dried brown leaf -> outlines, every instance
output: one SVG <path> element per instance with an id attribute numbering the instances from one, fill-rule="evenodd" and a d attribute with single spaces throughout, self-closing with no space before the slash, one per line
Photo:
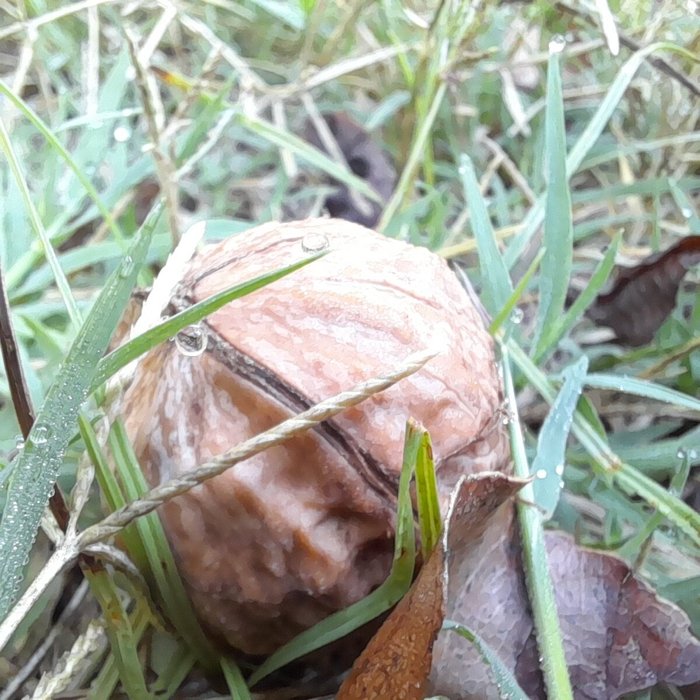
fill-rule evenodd
<path id="1" fill-rule="evenodd" d="M 339 148 L 353 173 L 367 181 L 383 199 L 388 200 L 392 193 L 397 179 L 395 168 L 384 150 L 362 126 L 343 113 L 335 113 L 324 117 L 331 133 L 335 139 Z M 346 186 L 336 183 L 338 187 L 337 191 L 326 199 L 325 205 L 332 216 L 373 227 L 381 217 L 382 206 L 375 202 L 365 202 L 368 211 L 360 211 Z M 310 122 L 306 129 L 308 140 L 318 148 L 325 151 L 324 145 Z"/>
<path id="2" fill-rule="evenodd" d="M 397 606 L 355 663 L 351 672 L 337 695 L 338 700 L 367 700 L 386 698 L 401 698 L 405 700 L 423 700 L 430 671 L 433 645 L 443 623 L 448 579 L 446 567 L 451 558 L 451 552 L 458 546 L 468 546 L 471 541 L 479 538 L 494 512 L 523 486 L 523 481 L 497 473 L 482 473 L 461 479 L 452 495 L 441 543 L 434 550 L 409 592 Z"/>
<path id="3" fill-rule="evenodd" d="M 566 534 L 547 532 L 546 542 L 567 660 L 576 699 L 603 700 L 666 682 L 682 685 L 700 681 L 700 642 L 690 633 L 688 617 L 678 607 L 658 597 L 652 589 L 632 574 L 624 562 L 610 555 L 581 548 Z M 453 565 L 450 570 L 446 617 L 460 622 L 479 635 L 514 673 L 521 687 L 533 698 L 545 698 L 537 648 L 521 563 L 519 539 L 514 525 L 512 508 L 505 507 L 489 520 L 480 542 L 453 551 Z M 453 700 L 477 698 L 484 700 L 500 697 L 488 669 L 473 646 L 455 635 L 442 633 L 435 644 L 430 692 L 446 694 Z"/>
<path id="4" fill-rule="evenodd" d="M 611 291 L 598 297 L 586 314 L 598 324 L 612 328 L 619 342 L 632 346 L 640 346 L 650 342 L 658 329 L 673 310 L 679 286 L 688 269 L 700 262 L 700 236 L 688 236 L 664 252 L 650 256 L 637 266 L 620 270 Z"/>

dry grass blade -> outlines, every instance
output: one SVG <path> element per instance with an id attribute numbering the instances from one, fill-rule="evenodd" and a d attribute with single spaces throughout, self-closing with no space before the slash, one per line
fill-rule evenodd
<path id="1" fill-rule="evenodd" d="M 273 428 L 260 434 L 181 478 L 175 479 L 152 489 L 140 499 L 120 509 L 83 532 L 79 539 L 79 545 L 81 549 L 115 534 L 135 519 L 151 512 L 163 503 L 218 475 L 238 463 L 309 429 L 347 409 L 384 390 L 418 370 L 437 353 L 423 351 L 412 355 L 395 371 L 383 377 L 369 380 L 352 389 L 326 400 Z"/>

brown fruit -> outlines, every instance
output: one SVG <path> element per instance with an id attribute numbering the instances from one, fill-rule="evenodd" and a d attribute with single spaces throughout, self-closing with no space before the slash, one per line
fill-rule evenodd
<path id="1" fill-rule="evenodd" d="M 192 354 L 182 342 L 164 343 L 144 357 L 123 400 L 127 428 L 149 481 L 154 484 L 177 476 L 325 398 L 392 369 L 414 351 L 433 347 L 440 353 L 418 372 L 312 431 L 246 461 L 161 507 L 159 511 L 193 605 L 206 627 L 237 650 L 265 655 L 324 617 L 362 598 L 386 578 L 391 564 L 396 496 L 406 418 L 413 417 L 431 431 L 443 502 L 462 472 L 503 469 L 509 458 L 501 414 L 501 391 L 492 343 L 473 304 L 443 260 L 429 251 L 387 238 L 347 221 L 321 219 L 263 225 L 210 247 L 195 258 L 171 302 L 171 311 L 182 309 L 227 287 L 308 257 L 309 250 L 327 245 L 328 255 L 272 285 L 225 306 L 201 325 L 206 341 L 204 352 Z"/>

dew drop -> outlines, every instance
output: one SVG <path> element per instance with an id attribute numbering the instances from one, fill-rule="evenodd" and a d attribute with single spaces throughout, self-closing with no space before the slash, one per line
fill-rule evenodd
<path id="1" fill-rule="evenodd" d="M 127 141 L 131 138 L 132 133 L 130 129 L 124 126 L 117 126 L 114 130 L 113 137 L 116 142 L 123 143 Z"/>
<path id="2" fill-rule="evenodd" d="M 555 472 L 558 476 L 562 476 L 564 472 L 564 465 L 562 464 L 560 464 L 555 467 Z"/>
<path id="3" fill-rule="evenodd" d="M 35 445 L 42 445 L 46 443 L 49 437 L 50 433 L 49 427 L 43 424 L 37 424 L 32 430 L 30 434 L 30 441 Z"/>
<path id="4" fill-rule="evenodd" d="M 134 264 L 133 259 L 127 255 L 123 260 L 119 269 L 119 273 L 118 273 L 121 278 L 125 278 L 129 276 L 133 270 Z"/>
<path id="5" fill-rule="evenodd" d="M 692 210 L 688 207 L 685 207 L 681 208 L 681 214 L 682 214 L 684 218 L 689 219 L 691 218 L 693 214 Z"/>
<path id="6" fill-rule="evenodd" d="M 175 343 L 178 350 L 183 356 L 199 356 L 205 351 L 208 338 L 204 331 L 200 325 L 190 325 L 181 330 L 175 337 Z"/>
<path id="7" fill-rule="evenodd" d="M 521 323 L 524 317 L 524 313 L 522 309 L 516 306 L 512 311 L 510 316 L 510 320 L 513 324 L 517 325 Z"/>
<path id="8" fill-rule="evenodd" d="M 696 460 L 698 457 L 698 451 L 695 449 L 692 449 L 688 450 L 688 458 L 691 460 Z"/>
<path id="9" fill-rule="evenodd" d="M 25 442 L 22 436 L 21 435 L 17 435 L 15 439 L 15 446 L 17 450 L 21 450 L 24 448 Z"/>
<path id="10" fill-rule="evenodd" d="M 544 469 L 538 469 L 535 475 L 537 479 L 545 479 L 547 476 L 547 471 Z"/>
<path id="11" fill-rule="evenodd" d="M 316 253 L 321 252 L 327 249 L 329 244 L 328 238 L 325 234 L 311 233 L 304 236 L 302 240 L 302 248 L 305 252 L 312 253 Z"/>
<path id="12" fill-rule="evenodd" d="M 688 456 L 685 449 L 681 448 L 680 447 L 677 451 L 676 456 L 679 460 L 684 460 Z"/>
<path id="13" fill-rule="evenodd" d="M 557 54 L 561 53 L 567 45 L 566 39 L 563 35 L 557 34 L 550 40 L 549 45 L 549 51 L 550 55 Z"/>

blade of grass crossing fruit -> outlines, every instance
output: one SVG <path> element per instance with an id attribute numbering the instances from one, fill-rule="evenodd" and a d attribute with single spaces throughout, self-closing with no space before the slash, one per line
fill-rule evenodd
<path id="1" fill-rule="evenodd" d="M 459 173 L 464 191 L 465 199 L 469 208 L 472 229 L 477 245 L 482 284 L 482 300 L 490 314 L 495 315 L 501 311 L 513 293 L 513 285 L 497 244 L 487 209 L 479 188 L 472 161 L 466 154 L 461 154 L 459 165 Z"/>
<path id="2" fill-rule="evenodd" d="M 540 346 L 534 356 L 535 362 L 539 362 L 551 352 L 559 341 L 574 325 L 586 310 L 593 302 L 608 279 L 613 268 L 621 236 L 617 235 L 607 250 L 603 259 L 596 268 L 587 285 L 568 310 L 559 318 L 553 321 L 551 325 L 543 329 Z"/>
<path id="3" fill-rule="evenodd" d="M 0 522 L 0 619 L 4 618 L 15 600 L 22 577 L 22 571 L 38 529 L 40 521 L 59 472 L 68 443 L 75 430 L 80 406 L 87 397 L 89 388 L 99 360 L 106 348 L 136 281 L 142 262 L 145 258 L 153 231 L 161 211 L 161 206 L 157 206 L 146 219 L 126 257 L 108 280 L 79 331 L 59 372 L 48 392 L 29 437 L 18 458 L 7 488 L 6 502 Z"/>
<path id="4" fill-rule="evenodd" d="M 245 681 L 237 664 L 231 659 L 222 657 L 220 661 L 221 666 L 232 700 L 250 700 L 251 696 Z"/>
<path id="5" fill-rule="evenodd" d="M 96 598 L 101 608 L 105 622 L 105 630 L 110 643 L 110 647 L 115 660 L 122 686 L 128 697 L 147 699 L 153 697 L 147 688 L 143 672 L 143 666 L 138 655 L 138 649 L 140 637 L 136 632 L 107 571 L 85 571 L 91 591 Z"/>
<path id="6" fill-rule="evenodd" d="M 424 432 L 410 419 L 406 428 L 402 468 L 399 484 L 397 508 L 397 522 L 392 570 L 385 582 L 363 599 L 345 609 L 331 615 L 308 630 L 304 631 L 269 657 L 248 679 L 251 687 L 277 669 L 300 657 L 348 634 L 393 607 L 407 592 L 412 581 L 415 562 L 415 537 L 413 512 L 410 495 L 410 484 L 416 465 Z"/>
<path id="7" fill-rule="evenodd" d="M 500 658 L 494 651 L 477 633 L 454 621 L 446 620 L 443 624 L 442 630 L 454 632 L 471 642 L 483 660 L 489 668 L 502 698 L 507 698 L 511 700 L 528 700 L 529 696 L 522 690 L 513 674 L 505 665 Z"/>
<path id="8" fill-rule="evenodd" d="M 517 506 L 526 576 L 527 588 L 532 609 L 543 674 L 548 697 L 564 700 L 573 700 L 573 693 L 567 667 L 552 581 L 550 574 L 544 536 L 543 520 L 539 509 L 533 505 L 534 495 L 531 483 L 527 484 L 520 492 L 521 499 Z M 516 411 L 509 425 L 515 477 L 529 478 L 529 469 L 518 416 Z M 510 357 L 505 345 L 501 345 L 503 374 L 506 398 L 512 408 L 517 405 L 510 366 Z"/>
<path id="9" fill-rule="evenodd" d="M 428 556 L 439 541 L 442 528 L 442 522 L 431 440 L 428 432 L 422 428 L 422 435 L 416 461 L 415 473 L 418 516 L 422 550 L 423 561 L 427 561 Z"/>
<path id="10" fill-rule="evenodd" d="M 563 372 L 564 382 L 543 424 L 538 437 L 537 452 L 531 466 L 531 474 L 535 477 L 533 488 L 536 504 L 542 510 L 544 519 L 549 520 L 552 516 L 557 505 L 563 483 L 565 449 L 574 414 L 582 389 L 588 365 L 588 359 L 584 356 Z"/>
<path id="11" fill-rule="evenodd" d="M 657 42 L 637 51 L 621 68 L 593 116 L 586 126 L 567 157 L 566 164 L 566 178 L 570 177 L 578 170 L 587 154 L 599 138 L 637 71 L 649 55 L 660 50 L 673 51 L 696 63 L 697 58 L 689 52 L 669 42 Z M 545 198 L 540 196 L 524 219 L 522 229 L 512 240 L 504 255 L 504 259 L 509 269 L 518 261 L 528 243 L 543 221 L 545 209 Z"/>
<path id="12" fill-rule="evenodd" d="M 204 634 L 196 618 L 181 580 L 161 523 L 155 512 L 137 520 L 134 524 L 148 563 L 149 577 L 154 583 L 169 620 L 177 630 L 181 638 L 190 648 L 204 668 L 212 669 L 216 664 L 217 655 Z M 122 483 L 126 498 L 130 501 L 136 500 L 147 491 L 148 487 L 121 420 L 117 419 L 114 423 L 110 435 L 110 444 L 115 460 L 116 471 Z"/>
<path id="13" fill-rule="evenodd" d="M 560 69 L 558 44 L 553 40 L 550 50 L 548 69 L 545 121 L 545 157 L 547 190 L 546 197 L 543 240 L 546 251 L 540 266 L 540 295 L 534 347 L 541 353 L 546 331 L 554 325 L 561 317 L 566 298 L 572 266 L 573 232 L 571 201 L 566 173 L 566 139 Z"/>
<path id="14" fill-rule="evenodd" d="M 172 337 L 185 327 L 197 323 L 207 316 L 231 301 L 251 293 L 301 268 L 327 254 L 321 253 L 276 271 L 233 286 L 185 309 L 116 349 L 100 360 L 91 387 L 91 391 L 95 390 L 105 381 L 125 366 L 160 343 Z"/>

